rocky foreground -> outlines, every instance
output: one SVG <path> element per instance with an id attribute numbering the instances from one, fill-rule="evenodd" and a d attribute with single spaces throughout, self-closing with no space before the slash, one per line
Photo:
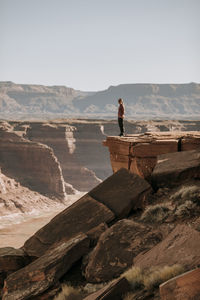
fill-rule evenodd
<path id="1" fill-rule="evenodd" d="M 171 138 L 165 136 L 160 134 L 158 139 L 157 134 L 143 137 L 115 138 L 108 138 L 106 143 L 111 152 L 112 165 L 115 173 L 93 188 L 76 202 L 61 212 L 25 242 L 21 249 L 7 248 L 0 248 L 0 280 L 3 300 L 20 299 L 77 299 L 122 299 L 127 300 L 138 299 L 162 299 L 166 300 L 177 299 L 200 299 L 200 150 L 200 141 L 198 133 L 181 133 Z M 138 162 L 136 153 L 145 153 L 137 150 L 141 146 L 148 155 L 139 158 L 141 168 L 131 168 L 132 160 Z M 193 145 L 192 149 L 183 149 L 184 137 L 188 138 L 188 134 L 190 141 L 188 145 Z M 149 167 L 148 158 L 153 158 L 154 165 Z M 167 148 L 166 141 L 172 146 Z M 148 172 L 144 171 L 146 164 Z M 112 162 L 113 153 L 116 154 Z"/>

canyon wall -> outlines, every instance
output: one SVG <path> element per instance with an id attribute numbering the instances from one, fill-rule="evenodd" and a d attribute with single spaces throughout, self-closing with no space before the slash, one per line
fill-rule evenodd
<path id="1" fill-rule="evenodd" d="M 14 132 L 11 131 L 12 128 L 8 125 L 7 128 L 4 123 L 4 126 L 1 126 L 0 135 L 0 165 L 3 173 L 8 176 L 15 179 L 25 186 L 31 187 L 32 189 L 46 194 L 53 195 L 57 197 L 64 198 L 65 196 L 65 191 L 64 182 L 61 169 L 57 159 L 53 152 L 51 148 L 46 145 L 34 142 L 29 141 L 21 137 Z"/>
<path id="2" fill-rule="evenodd" d="M 88 138 L 89 131 L 87 130 L 85 135 L 81 132 L 79 132 L 81 138 L 77 137 L 76 131 L 79 131 L 78 127 L 71 126 L 67 124 L 59 124 L 37 123 L 31 123 L 29 128 L 27 129 L 26 138 L 32 141 L 40 142 L 41 143 L 47 145 L 52 148 L 61 166 L 63 175 L 65 182 L 70 183 L 75 188 L 81 191 L 87 191 L 102 181 L 96 176 L 95 171 L 97 171 L 88 164 L 84 158 L 86 157 L 88 162 L 91 161 L 95 166 L 100 163 L 93 158 L 96 154 L 93 150 L 93 144 L 96 142 Z M 85 148 L 83 144 L 87 145 Z M 104 159 L 101 157 L 101 161 Z"/>
<path id="3" fill-rule="evenodd" d="M 156 156 L 154 152 L 150 153 L 148 149 L 163 149 L 157 154 L 176 151 L 180 144 L 179 140 L 182 136 L 182 134 L 171 142 L 169 137 L 165 137 L 165 141 L 157 136 L 157 141 L 150 139 L 150 135 L 144 133 L 152 131 L 158 133 L 164 131 L 171 133 L 175 131 L 183 132 L 187 130 L 199 130 L 200 126 L 200 121 L 161 121 L 157 120 L 151 121 L 125 121 L 125 124 L 127 137 L 122 140 L 117 137 L 119 129 L 117 121 L 93 120 L 56 120 L 53 122 L 48 121 L 40 122 L 22 122 L 12 121 L 0 123 L 1 128 L 0 133 L 0 166 L 4 174 L 29 187 L 39 192 L 46 193 L 64 198 L 66 193 L 71 194 L 76 193 L 76 190 L 83 191 L 87 191 L 93 188 L 110 175 L 121 167 L 125 167 L 138 172 L 142 172 L 144 178 L 151 171 L 156 161 Z M 131 147 L 136 142 L 128 138 L 134 139 L 133 135 L 139 134 L 144 144 L 137 145 L 132 153 Z M 107 142 L 110 149 L 112 168 L 111 168 L 109 152 L 107 148 L 102 146 L 102 142 L 108 136 L 116 136 L 113 138 L 108 138 Z M 191 141 L 187 144 L 184 139 L 181 139 L 182 148 L 188 149 L 189 145 L 197 142 Z M 151 143 L 150 148 L 147 147 L 145 143 Z"/>

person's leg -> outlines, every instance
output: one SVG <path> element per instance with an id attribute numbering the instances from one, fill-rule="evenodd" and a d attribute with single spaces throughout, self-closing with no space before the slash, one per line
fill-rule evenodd
<path id="1" fill-rule="evenodd" d="M 125 119 L 121 118 L 121 132 L 123 136 L 124 134 L 124 120 Z"/>
<path id="2" fill-rule="evenodd" d="M 120 130 L 120 135 L 123 135 L 124 133 L 123 120 L 123 118 L 118 118 L 118 122 Z"/>

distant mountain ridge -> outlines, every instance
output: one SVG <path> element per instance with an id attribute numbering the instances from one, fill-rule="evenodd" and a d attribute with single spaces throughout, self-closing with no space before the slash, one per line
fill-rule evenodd
<path id="1" fill-rule="evenodd" d="M 87 118 L 116 118 L 117 108 L 117 100 L 120 96 L 124 99 L 126 110 L 126 117 L 136 119 L 150 119 L 154 118 L 175 119 L 198 119 L 200 114 L 200 84 L 195 83 L 181 84 L 123 84 L 116 86 L 111 86 L 107 89 L 103 91 L 93 92 L 86 92 L 77 90 L 63 86 L 50 86 L 17 84 L 10 82 L 0 82 L 0 118 L 15 119 L 34 118 L 38 119 L 49 118 L 66 118 L 76 117 Z"/>

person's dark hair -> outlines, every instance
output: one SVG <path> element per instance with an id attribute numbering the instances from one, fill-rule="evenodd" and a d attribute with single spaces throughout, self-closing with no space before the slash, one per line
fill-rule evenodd
<path id="1" fill-rule="evenodd" d="M 121 98 L 119 98 L 118 101 L 119 105 L 121 102 L 123 105 L 123 99 Z"/>

